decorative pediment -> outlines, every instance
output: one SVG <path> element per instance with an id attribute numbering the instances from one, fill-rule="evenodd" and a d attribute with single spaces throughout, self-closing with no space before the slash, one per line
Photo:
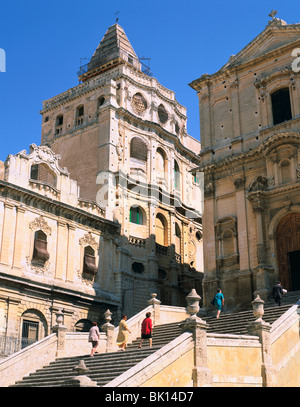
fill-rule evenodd
<path id="1" fill-rule="evenodd" d="M 43 216 L 40 216 L 37 218 L 29 224 L 29 228 L 35 232 L 36 231 L 41 230 L 47 235 L 51 235 L 52 231 L 48 224 Z"/>
<path id="2" fill-rule="evenodd" d="M 300 24 L 287 25 L 282 19 L 275 19 L 270 21 L 266 28 L 236 55 L 230 57 L 229 61 L 222 69 L 240 64 L 260 57 L 266 54 L 280 49 L 286 45 L 290 44 L 295 41 L 299 41 L 300 28 Z"/>
<path id="3" fill-rule="evenodd" d="M 69 176 L 69 171 L 65 168 L 61 168 L 58 163 L 61 158 L 60 154 L 55 154 L 51 149 L 51 148 L 45 145 L 38 146 L 34 143 L 30 145 L 30 150 L 28 155 L 25 149 L 18 154 L 22 157 L 32 161 L 32 164 L 42 164 L 42 163 L 46 164 L 57 174 L 61 174 Z"/>
<path id="4" fill-rule="evenodd" d="M 80 245 L 84 246 L 82 247 L 90 246 L 96 251 L 97 251 L 99 246 L 95 239 L 90 232 L 86 234 L 79 240 Z"/>

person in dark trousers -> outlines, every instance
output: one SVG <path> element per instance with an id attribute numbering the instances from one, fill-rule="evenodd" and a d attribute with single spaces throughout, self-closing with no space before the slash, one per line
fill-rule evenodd
<path id="1" fill-rule="evenodd" d="M 273 297 L 275 302 L 275 306 L 279 306 L 281 305 L 281 301 L 283 293 L 283 289 L 280 281 L 277 281 L 277 284 L 273 287 L 272 294 Z"/>
<path id="2" fill-rule="evenodd" d="M 100 334 L 99 329 L 96 322 L 93 322 L 92 325 L 91 329 L 89 331 L 89 336 L 88 341 L 92 343 L 92 348 L 90 356 L 93 357 L 95 353 L 99 343 Z"/>

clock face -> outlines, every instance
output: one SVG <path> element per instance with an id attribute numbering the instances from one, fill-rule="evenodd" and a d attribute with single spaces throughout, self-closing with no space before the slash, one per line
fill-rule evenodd
<path id="1" fill-rule="evenodd" d="M 143 95 L 141 93 L 137 93 L 133 96 L 132 101 L 133 105 L 135 109 L 138 113 L 140 113 L 144 112 L 147 108 L 147 102 Z"/>

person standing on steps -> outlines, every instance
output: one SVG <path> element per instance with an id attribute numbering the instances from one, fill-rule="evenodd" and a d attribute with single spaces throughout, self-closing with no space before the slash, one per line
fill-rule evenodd
<path id="1" fill-rule="evenodd" d="M 131 332 L 126 324 L 127 316 L 126 314 L 123 314 L 119 325 L 119 330 L 117 340 L 117 344 L 123 352 L 124 351 L 127 345 L 128 337 L 128 333 L 132 333 Z"/>
<path id="2" fill-rule="evenodd" d="M 152 329 L 153 327 L 151 317 L 150 319 L 151 313 L 149 312 L 146 313 L 146 317 L 143 321 L 141 327 L 141 340 L 139 346 L 139 348 L 142 348 L 142 344 L 144 340 L 145 339 L 149 339 L 149 346 L 152 347 Z"/>
<path id="3" fill-rule="evenodd" d="M 90 356 L 93 357 L 96 350 L 97 349 L 100 337 L 100 334 L 99 329 L 96 322 L 93 322 L 92 325 L 91 329 L 89 331 L 89 336 L 88 341 L 92 343 L 92 348 Z"/>
<path id="4" fill-rule="evenodd" d="M 283 289 L 280 281 L 277 281 L 277 284 L 273 287 L 272 294 L 273 297 L 275 302 L 275 306 L 279 306 L 281 305 L 281 301 L 283 293 Z"/>
<path id="5" fill-rule="evenodd" d="M 222 293 L 221 289 L 217 289 L 217 293 L 214 298 L 214 304 L 217 308 L 217 315 L 216 317 L 218 320 L 221 312 L 222 306 L 224 306 L 224 295 Z"/>

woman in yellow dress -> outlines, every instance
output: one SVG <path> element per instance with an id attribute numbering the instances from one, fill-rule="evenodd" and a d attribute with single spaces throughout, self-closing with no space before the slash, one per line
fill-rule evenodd
<path id="1" fill-rule="evenodd" d="M 128 339 L 128 332 L 131 333 L 131 332 L 128 328 L 127 323 L 126 325 L 127 315 L 123 314 L 119 326 L 119 330 L 117 340 L 117 344 L 123 352 L 124 351 L 125 351 Z"/>

